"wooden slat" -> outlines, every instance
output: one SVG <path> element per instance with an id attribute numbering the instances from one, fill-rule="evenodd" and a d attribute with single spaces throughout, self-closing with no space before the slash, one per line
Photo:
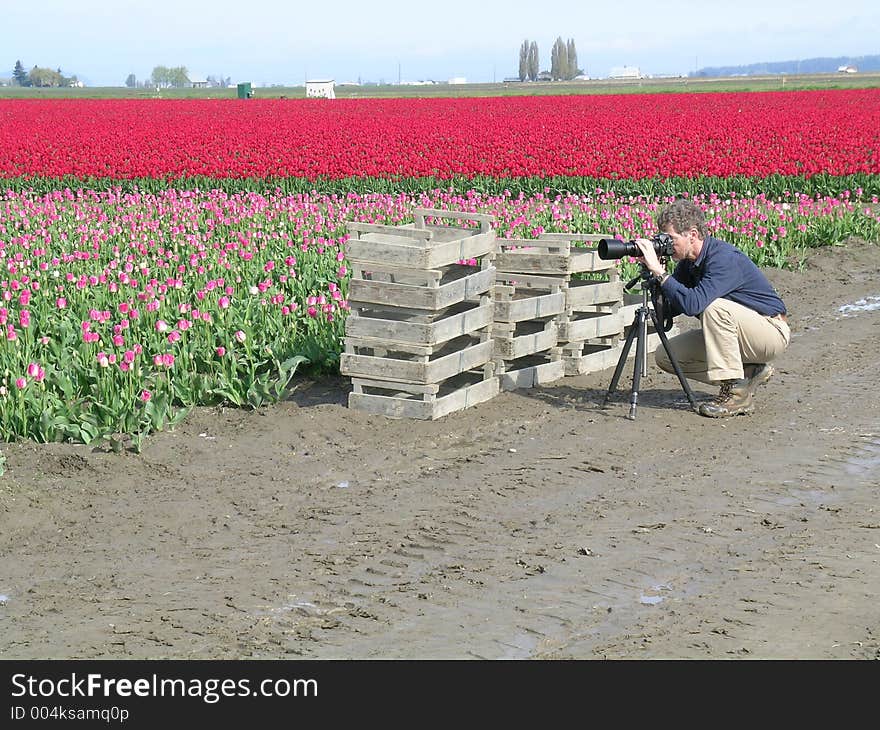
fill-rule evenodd
<path id="1" fill-rule="evenodd" d="M 509 301 L 495 301 L 494 317 L 497 322 L 516 322 L 557 315 L 565 311 L 566 297 L 564 291 L 555 293 L 535 296 L 529 296 Z"/>
<path id="2" fill-rule="evenodd" d="M 559 340 L 564 341 L 577 341 L 623 333 L 624 321 L 619 312 L 603 314 L 596 313 L 578 318 L 561 318 L 559 326 Z"/>
<path id="3" fill-rule="evenodd" d="M 566 310 L 571 311 L 581 310 L 585 307 L 600 304 L 620 301 L 623 290 L 623 285 L 620 281 L 608 282 L 573 281 L 566 292 Z"/>
<path id="4" fill-rule="evenodd" d="M 399 226 L 383 224 L 376 224 L 361 222 L 348 222 L 346 226 L 349 232 L 360 233 L 377 233 L 423 240 L 430 240 L 434 235 L 432 231 L 425 229 L 421 229 L 410 227 L 406 228 Z"/>
<path id="5" fill-rule="evenodd" d="M 486 232 L 491 229 L 491 224 L 495 222 L 495 216 L 488 214 L 438 209 L 420 208 L 414 208 L 415 227 L 431 229 L 435 226 L 439 228 L 436 224 L 426 224 L 425 219 L 429 217 L 463 221 L 468 221 L 472 220 L 478 223 L 481 231 Z"/>

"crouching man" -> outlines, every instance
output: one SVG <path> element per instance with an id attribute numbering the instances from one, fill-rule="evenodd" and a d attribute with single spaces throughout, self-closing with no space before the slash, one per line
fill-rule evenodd
<path id="1" fill-rule="evenodd" d="M 670 234 L 673 242 L 673 258 L 677 263 L 672 274 L 667 273 L 659 261 L 651 240 L 636 239 L 646 267 L 660 279 L 662 292 L 674 315 L 683 314 L 696 317 L 701 321 L 701 329 L 691 330 L 669 339 L 670 349 L 686 377 L 721 387 L 714 401 L 699 404 L 699 414 L 709 417 L 724 417 L 752 413 L 755 390 L 770 379 L 774 371 L 771 363 L 789 346 L 790 334 L 785 305 L 769 281 L 749 257 L 734 246 L 709 235 L 703 211 L 689 199 L 677 199 L 660 212 L 656 222 L 659 231 Z M 674 374 L 673 366 L 663 346 L 655 351 L 655 359 L 661 369 Z"/>

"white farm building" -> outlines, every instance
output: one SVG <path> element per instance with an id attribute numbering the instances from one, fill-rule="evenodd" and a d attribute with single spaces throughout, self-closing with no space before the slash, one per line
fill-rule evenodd
<path id="1" fill-rule="evenodd" d="M 639 67 L 622 66 L 620 67 L 613 67 L 609 75 L 609 78 L 614 79 L 641 79 L 642 75 Z"/>
<path id="2" fill-rule="evenodd" d="M 335 99 L 334 83 L 333 79 L 326 80 L 322 79 L 318 80 L 306 80 L 306 97 L 313 98 L 322 98 Z"/>

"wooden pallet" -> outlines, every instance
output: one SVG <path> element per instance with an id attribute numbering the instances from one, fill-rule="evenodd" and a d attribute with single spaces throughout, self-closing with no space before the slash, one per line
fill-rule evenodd
<path id="1" fill-rule="evenodd" d="M 350 408 L 391 418 L 401 418 L 424 420 L 435 420 L 451 413 L 488 401 L 499 393 L 499 378 L 492 373 L 492 366 L 488 365 L 484 370 L 463 373 L 439 384 L 417 385 L 374 379 L 353 378 L 353 390 L 349 395 L 348 404 Z"/>

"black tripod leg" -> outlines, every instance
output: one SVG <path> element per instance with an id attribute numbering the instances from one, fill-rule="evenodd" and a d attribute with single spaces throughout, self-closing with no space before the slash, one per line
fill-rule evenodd
<path id="1" fill-rule="evenodd" d="M 657 314 L 652 309 L 651 314 L 656 331 L 672 365 L 674 371 L 677 376 L 684 391 L 692 407 L 696 409 L 697 405 L 695 396 L 676 358 L 669 345 L 668 339 L 665 332 L 662 327 Z"/>
<path id="2" fill-rule="evenodd" d="M 646 333 L 647 313 L 645 307 L 638 309 L 638 321 L 636 326 L 638 327 L 636 352 L 635 356 L 633 380 L 630 403 L 630 411 L 627 417 L 631 420 L 635 420 L 638 400 L 638 395 L 642 370 L 644 369 L 646 345 Z"/>
<path id="3" fill-rule="evenodd" d="M 628 333 L 620 356 L 613 375 L 611 382 L 604 398 L 603 405 L 607 403 L 611 396 L 616 390 L 630 351 L 633 340 L 637 333 L 637 329 L 639 318 L 638 311 L 634 316 L 633 323 Z"/>

